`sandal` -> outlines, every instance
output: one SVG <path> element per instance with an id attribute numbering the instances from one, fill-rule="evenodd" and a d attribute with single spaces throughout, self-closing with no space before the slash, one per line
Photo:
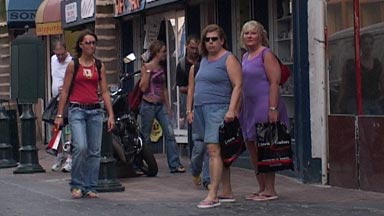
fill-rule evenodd
<path id="1" fill-rule="evenodd" d="M 236 202 L 236 199 L 232 196 L 226 196 L 220 195 L 217 197 L 219 200 L 219 202 L 223 202 L 224 204 L 224 202 L 229 203 Z"/>
<path id="2" fill-rule="evenodd" d="M 220 200 L 208 200 L 206 201 L 204 200 L 200 202 L 197 206 L 199 208 L 203 209 L 216 207 L 221 205 L 222 204 L 218 201 Z"/>
<path id="3" fill-rule="evenodd" d="M 260 195 L 259 194 L 258 192 L 253 192 L 255 193 L 250 194 L 245 197 L 246 200 L 252 200 Z"/>
<path id="4" fill-rule="evenodd" d="M 71 194 L 73 199 L 77 199 L 82 198 L 83 195 L 81 189 L 77 189 L 75 188 L 71 190 Z"/>
<path id="5" fill-rule="evenodd" d="M 256 201 L 267 201 L 274 200 L 278 199 L 278 196 L 276 195 L 260 194 L 258 196 L 251 200 Z"/>
<path id="6" fill-rule="evenodd" d="M 88 191 L 85 195 L 86 198 L 99 198 L 98 194 L 96 192 L 92 191 Z"/>

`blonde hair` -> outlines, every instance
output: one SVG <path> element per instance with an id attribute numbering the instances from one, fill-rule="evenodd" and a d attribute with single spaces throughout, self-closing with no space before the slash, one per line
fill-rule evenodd
<path id="1" fill-rule="evenodd" d="M 266 47 L 269 47 L 269 43 L 267 33 L 262 24 L 254 20 L 250 20 L 243 25 L 242 30 L 240 36 L 240 43 L 241 47 L 246 49 L 247 48 L 244 44 L 244 33 L 247 31 L 252 30 L 256 30 L 256 31 L 259 35 L 261 39 L 261 44 Z"/>

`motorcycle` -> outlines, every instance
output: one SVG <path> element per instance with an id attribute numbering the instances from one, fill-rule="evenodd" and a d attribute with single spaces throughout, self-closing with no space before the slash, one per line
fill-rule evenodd
<path id="1" fill-rule="evenodd" d="M 153 177 L 157 175 L 158 171 L 158 166 L 155 158 L 149 146 L 144 143 L 144 139 L 142 133 L 140 132 L 138 123 L 136 119 L 136 114 L 129 109 L 128 98 L 128 91 L 124 87 L 124 83 L 134 77 L 134 75 L 140 73 L 140 70 L 133 73 L 125 73 L 121 76 L 119 86 L 117 90 L 111 92 L 112 105 L 115 116 L 115 122 L 116 126 L 112 133 L 112 143 L 115 157 L 118 163 L 124 163 L 131 164 L 134 168 L 138 169 L 149 177 Z M 128 64 L 136 59 L 133 53 L 123 59 L 125 64 Z"/>

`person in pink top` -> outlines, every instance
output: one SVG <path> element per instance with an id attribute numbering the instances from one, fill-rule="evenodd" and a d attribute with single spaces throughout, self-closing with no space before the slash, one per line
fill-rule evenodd
<path id="1" fill-rule="evenodd" d="M 248 21 L 243 26 L 240 39 L 247 51 L 243 56 L 242 61 L 243 81 L 243 93 L 242 104 L 239 121 L 240 121 L 244 139 L 247 145 L 255 171 L 256 177 L 259 187 L 258 191 L 246 196 L 246 200 L 261 201 L 273 200 L 278 198 L 275 188 L 275 173 L 259 173 L 257 167 L 258 155 L 256 139 L 256 131 L 255 124 L 259 123 L 280 121 L 288 126 L 288 118 L 286 109 L 284 104 L 280 97 L 279 88 L 281 73 L 279 63 L 275 56 L 268 47 L 267 33 L 262 25 L 256 21 Z"/>
<path id="2" fill-rule="evenodd" d="M 98 92 L 99 89 L 104 102 L 104 106 L 108 113 L 107 128 L 109 132 L 115 127 L 114 116 L 111 103 L 110 94 L 107 87 L 105 67 L 101 62 L 100 72 L 97 66 L 100 60 L 96 59 L 94 56 L 96 48 L 97 36 L 91 32 L 84 32 L 79 37 L 76 43 L 76 47 L 77 57 L 79 64 L 77 71 L 75 71 L 75 59 L 70 62 L 66 70 L 63 87 L 59 103 L 55 124 L 58 129 L 63 123 L 63 114 L 64 108 L 69 100 L 68 116 L 68 120 L 71 131 L 72 139 L 72 149 L 71 147 L 73 161 L 72 166 L 70 186 L 72 198 L 76 199 L 81 197 L 92 198 L 98 198 L 95 188 L 97 184 L 100 165 L 100 159 L 101 145 L 104 116 L 104 111 L 100 104 Z"/>
<path id="3" fill-rule="evenodd" d="M 148 51 L 149 55 L 148 61 L 141 66 L 141 79 L 139 85 L 143 95 L 140 105 L 141 129 L 146 144 L 150 144 L 150 135 L 155 117 L 159 122 L 164 132 L 168 165 L 170 173 L 182 173 L 187 172 L 181 163 L 176 142 L 172 123 L 170 119 L 172 115 L 172 111 L 168 95 L 168 91 L 166 85 L 166 68 L 165 68 L 167 53 L 166 47 L 164 42 L 156 39 L 150 46 Z"/>

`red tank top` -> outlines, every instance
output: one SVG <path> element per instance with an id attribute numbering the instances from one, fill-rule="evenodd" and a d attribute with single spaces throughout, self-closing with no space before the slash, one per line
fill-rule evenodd
<path id="1" fill-rule="evenodd" d="M 72 102 L 84 104 L 94 104 L 99 102 L 98 91 L 98 87 L 99 77 L 95 63 L 91 66 L 85 67 L 80 64 L 74 80 L 73 80 L 71 93 L 70 94 L 69 101 Z"/>

